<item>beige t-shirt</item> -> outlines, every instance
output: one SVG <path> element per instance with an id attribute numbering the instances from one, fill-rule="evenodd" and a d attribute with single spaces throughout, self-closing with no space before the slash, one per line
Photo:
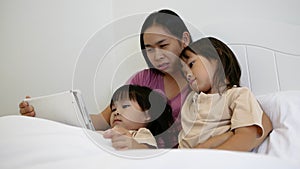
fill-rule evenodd
<path id="1" fill-rule="evenodd" d="M 179 148 L 192 148 L 199 144 L 204 142 L 211 137 L 222 134 L 230 130 L 233 130 L 237 128 L 255 125 L 261 129 L 261 136 L 263 135 L 262 118 L 263 112 L 260 106 L 255 97 L 249 89 L 245 87 L 235 87 L 228 90 L 221 95 L 219 93 L 213 94 L 208 94 L 202 93 L 198 94 L 193 91 L 189 94 L 182 108 L 181 115 L 181 119 L 182 129 L 178 136 L 179 142 Z"/>
<path id="2" fill-rule="evenodd" d="M 157 148 L 157 143 L 154 137 L 150 131 L 149 129 L 145 128 L 140 128 L 140 129 L 136 131 L 137 130 L 132 130 L 128 131 L 132 134 L 132 137 L 139 143 L 143 144 L 147 144 L 156 148 Z"/>

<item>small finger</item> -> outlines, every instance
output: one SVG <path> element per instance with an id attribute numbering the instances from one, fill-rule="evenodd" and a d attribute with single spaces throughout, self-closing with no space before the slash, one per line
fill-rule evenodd
<path id="1" fill-rule="evenodd" d="M 122 142 L 112 142 L 112 145 L 115 149 L 120 150 L 124 150 L 128 149 L 128 146 L 126 145 Z"/>
<path id="2" fill-rule="evenodd" d="M 113 128 L 111 129 L 121 135 L 127 135 L 128 131 L 128 130 L 124 128 L 117 125 L 118 126 L 116 126 Z"/>
<path id="3" fill-rule="evenodd" d="M 112 138 L 113 136 L 113 131 L 110 129 L 107 130 L 103 132 L 103 137 L 106 138 Z"/>
<path id="4" fill-rule="evenodd" d="M 35 116 L 35 112 L 28 112 L 21 115 L 25 116 L 29 116 L 34 117 Z"/>
<path id="5" fill-rule="evenodd" d="M 20 108 L 20 113 L 23 115 L 30 114 L 34 115 L 35 114 L 33 106 L 29 106 L 31 105 L 25 107 L 21 109 Z"/>
<path id="6" fill-rule="evenodd" d="M 28 106 L 28 102 L 24 101 L 23 101 L 19 104 L 19 108 L 23 108 L 27 106 Z"/>

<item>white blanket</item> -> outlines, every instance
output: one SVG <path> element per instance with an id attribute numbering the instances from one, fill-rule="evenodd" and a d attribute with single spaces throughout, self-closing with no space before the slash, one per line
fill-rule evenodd
<path id="1" fill-rule="evenodd" d="M 252 153 L 223 151 L 217 150 L 181 150 L 175 149 L 169 150 L 165 149 L 159 150 L 140 150 L 118 151 L 114 150 L 110 145 L 109 140 L 104 139 L 101 134 L 47 120 L 21 116 L 4 116 L 0 118 L 0 169 L 35 168 L 40 169 L 49 168 L 54 169 L 62 168 L 66 169 L 71 168 L 83 168 L 87 169 L 94 168 L 137 168 L 141 169 L 150 168 L 198 168 L 208 168 L 212 169 L 229 168 L 235 169 L 280 168 L 300 168 L 297 165 L 285 160 L 275 157 Z"/>

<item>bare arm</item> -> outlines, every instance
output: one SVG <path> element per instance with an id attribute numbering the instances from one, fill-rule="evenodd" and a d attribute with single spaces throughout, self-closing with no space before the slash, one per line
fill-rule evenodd
<path id="1" fill-rule="evenodd" d="M 273 129 L 272 123 L 268 115 L 264 112 L 263 113 L 262 119 L 262 123 L 264 130 L 264 132 L 262 137 L 258 139 L 256 139 L 255 143 L 254 148 L 259 146 L 267 137 Z"/>
<path id="2" fill-rule="evenodd" d="M 258 130 L 257 126 L 250 126 L 246 127 L 242 127 L 235 129 L 234 133 L 235 134 L 222 144 L 214 148 L 217 149 L 229 150 L 238 151 L 251 151 L 255 146 L 257 135 L 257 130 Z"/>
<path id="3" fill-rule="evenodd" d="M 101 113 L 97 114 L 91 114 L 90 116 L 93 124 L 96 130 L 105 130 L 109 128 L 110 128 L 109 122 L 111 113 L 112 113 L 110 108 L 108 105 Z"/>
<path id="4" fill-rule="evenodd" d="M 241 130 L 241 132 L 237 129 L 234 133 L 229 131 L 229 132 L 216 136 L 213 137 L 209 139 L 203 143 L 197 145 L 195 148 L 209 148 L 235 150 L 245 151 L 249 151 L 258 146 L 263 142 L 272 130 L 273 129 L 271 121 L 269 117 L 264 113 L 263 114 L 262 119 L 262 123 L 264 130 L 264 132 L 263 136 L 258 139 L 256 139 L 256 135 L 252 137 L 249 134 L 247 137 L 248 131 L 251 134 L 250 128 L 245 128 Z M 237 142 L 241 142 L 245 143 L 250 144 L 248 145 L 242 145 Z M 253 129 L 253 132 L 257 133 L 256 130 Z M 255 138 L 254 142 L 253 142 L 252 138 Z M 248 143 L 247 143 L 247 139 L 250 139 Z M 234 135 L 234 138 L 230 138 L 233 137 Z M 246 142 L 245 141 L 241 140 L 246 140 Z M 246 134 L 246 136 L 243 135 Z M 236 146 L 231 146 L 234 145 Z"/>
<path id="5" fill-rule="evenodd" d="M 223 134 L 212 137 L 203 143 L 201 143 L 194 147 L 195 148 L 208 148 L 206 149 L 214 148 L 222 144 L 232 136 L 233 136 L 234 133 L 230 131 L 229 132 L 223 133 Z"/>

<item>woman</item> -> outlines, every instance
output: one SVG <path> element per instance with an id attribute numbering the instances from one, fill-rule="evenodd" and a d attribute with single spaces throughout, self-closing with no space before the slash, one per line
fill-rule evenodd
<path id="1" fill-rule="evenodd" d="M 170 131 L 163 134 L 169 135 L 173 135 L 172 139 L 167 144 L 165 140 L 160 139 L 161 137 L 157 138 L 158 143 L 158 147 L 166 147 L 166 145 L 173 145 L 170 147 L 177 146 L 177 137 L 178 133 L 181 129 L 180 124 L 180 120 L 178 117 L 182 104 L 190 90 L 186 81 L 182 75 L 180 69 L 178 69 L 179 59 L 178 57 L 183 49 L 191 42 L 191 36 L 186 26 L 181 18 L 175 13 L 169 10 L 161 10 L 158 12 L 154 12 L 147 17 L 142 27 L 140 37 L 141 50 L 149 68 L 139 72 L 129 79 L 127 83 L 144 86 L 161 91 L 168 98 L 168 102 L 172 109 L 173 118 L 176 120 Z M 91 116 L 96 129 L 103 128 L 103 118 L 108 122 L 111 112 L 111 110 L 107 107 L 101 114 L 103 116 L 95 115 Z"/>
<path id="2" fill-rule="evenodd" d="M 179 60 L 179 56 L 182 50 L 192 42 L 191 35 L 183 21 L 176 13 L 170 10 L 160 10 L 149 15 L 144 22 L 141 30 L 140 39 L 141 50 L 146 61 L 149 67 L 149 69 L 142 70 L 129 79 L 127 83 L 137 85 L 146 86 L 152 89 L 160 90 L 168 98 L 168 102 L 172 109 L 172 113 L 175 120 L 174 124 L 171 129 L 163 134 L 173 135 L 172 139 L 168 140 L 168 144 L 165 144 L 166 140 L 164 140 L 157 138 L 159 148 L 167 148 L 167 145 L 173 145 L 170 147 L 176 147 L 178 140 L 177 136 L 181 128 L 179 114 L 182 105 L 186 97 L 190 91 L 190 89 L 185 78 L 178 67 Z M 95 115 L 91 115 L 94 126 L 97 130 L 104 130 L 109 128 L 109 121 L 111 113 L 111 109 L 108 105 L 100 114 Z M 21 115 L 34 116 L 34 108 L 27 103 L 22 102 L 19 106 Z M 265 138 L 272 128 L 269 118 L 264 114 L 263 119 L 263 123 L 266 135 L 262 138 Z"/>

